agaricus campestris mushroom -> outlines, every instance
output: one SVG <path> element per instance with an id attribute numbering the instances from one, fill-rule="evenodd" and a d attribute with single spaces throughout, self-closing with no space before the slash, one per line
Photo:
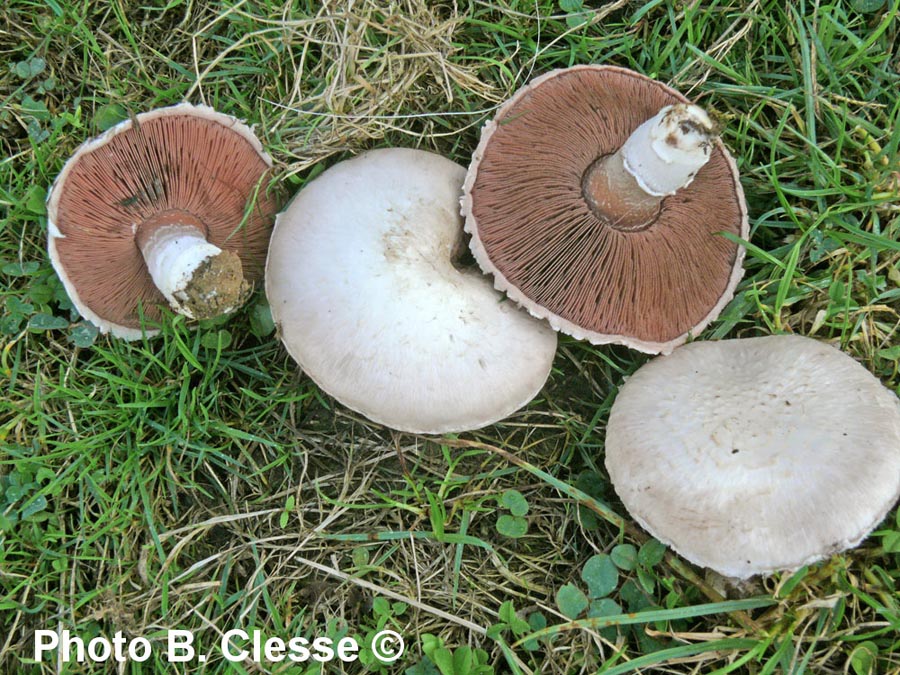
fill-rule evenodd
<path id="1" fill-rule="evenodd" d="M 885 516 L 900 495 L 900 400 L 853 358 L 826 344 L 796 335 L 691 343 L 640 368 L 621 388 L 611 410 L 606 438 L 606 465 L 616 491 L 629 512 L 647 531 L 692 562 L 736 579 L 796 568 L 859 544 Z"/>
<path id="2" fill-rule="evenodd" d="M 264 182 L 272 163 L 250 128 L 239 121 L 209 108 L 185 103 L 137 115 L 82 145 L 65 165 L 48 194 L 48 248 L 51 261 L 78 312 L 105 332 L 130 340 L 142 337 L 140 312 L 149 323 L 158 322 L 162 315 L 158 305 L 167 302 L 172 309 L 191 318 L 211 318 L 237 309 L 246 297 L 250 284 L 261 275 L 269 235 L 279 204 Z"/>
<path id="3" fill-rule="evenodd" d="M 347 406 L 373 420 L 404 432 L 437 433 L 474 429 L 504 418 L 531 400 L 547 379 L 555 352 L 556 336 L 550 328 L 504 300 L 478 271 L 457 268 L 453 263 L 464 246 L 459 204 L 465 169 L 439 155 L 410 149 L 380 149 L 334 165 L 303 188 L 276 221 L 267 259 L 266 290 L 274 319 L 288 352 L 320 387 Z"/>
<path id="4" fill-rule="evenodd" d="M 558 330 L 595 343 L 621 343 L 648 353 L 667 352 L 699 332 L 725 308 L 742 274 L 743 248 L 722 235 L 748 236 L 747 212 L 734 161 L 716 136 L 707 114 L 671 88 L 627 69 L 605 66 L 578 66 L 548 73 L 518 91 L 485 127 L 465 184 L 464 213 L 474 255 L 484 271 L 494 275 L 495 286 Z"/>

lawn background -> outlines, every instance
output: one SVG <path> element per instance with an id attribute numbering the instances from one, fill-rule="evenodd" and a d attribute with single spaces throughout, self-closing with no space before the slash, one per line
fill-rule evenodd
<path id="1" fill-rule="evenodd" d="M 582 62 L 627 66 L 672 85 L 713 112 L 737 161 L 750 210 L 751 243 L 737 296 L 702 339 L 794 332 L 829 341 L 853 355 L 895 392 L 900 384 L 900 189 L 899 1 L 807 2 L 634 2 L 524 1 L 269 2 L 9 0 L 0 14 L 0 275 L 0 673 L 56 673 L 56 663 L 30 665 L 36 628 L 69 629 L 79 635 L 163 636 L 167 628 L 191 628 L 211 658 L 184 671 L 318 673 L 318 665 L 226 663 L 212 646 L 226 629 L 259 627 L 269 635 L 369 635 L 386 626 L 405 636 L 408 653 L 393 666 L 330 663 L 323 672 L 489 673 L 900 673 L 900 529 L 895 511 L 859 549 L 812 567 L 736 587 L 673 556 L 626 519 L 603 470 L 603 430 L 617 386 L 648 357 L 617 347 L 597 347 L 563 338 L 548 385 L 527 409 L 488 429 L 438 440 L 393 433 L 345 410 L 299 373 L 274 335 L 261 290 L 236 317 L 195 328 L 175 319 L 153 340 L 130 343 L 99 336 L 74 313 L 46 257 L 45 191 L 78 144 L 132 114 L 189 99 L 253 123 L 290 193 L 330 165 L 365 149 L 395 145 L 433 150 L 467 165 L 482 126 L 497 105 L 534 75 Z M 167 672 L 160 646 L 151 662 L 62 669 L 66 672 Z"/>

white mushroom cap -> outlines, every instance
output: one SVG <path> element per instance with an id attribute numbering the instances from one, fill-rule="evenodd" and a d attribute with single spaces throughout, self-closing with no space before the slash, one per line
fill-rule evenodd
<path id="1" fill-rule="evenodd" d="M 606 465 L 617 492 L 631 515 L 651 534 L 694 563 L 736 578 L 797 568 L 859 544 L 885 516 L 900 495 L 900 400 L 859 363 L 831 346 L 798 336 L 774 336 L 689 344 L 640 368 L 622 387 L 611 410 L 606 440 Z"/>
<path id="2" fill-rule="evenodd" d="M 479 271 L 456 269 L 452 260 L 464 247 L 459 205 L 466 169 L 436 154 L 410 149 L 381 149 L 335 165 L 304 187 L 277 220 L 267 260 L 266 290 L 274 319 L 289 353 L 320 387 L 350 408 L 395 429 L 420 433 L 440 433 L 478 428 L 504 418 L 531 400 L 546 382 L 555 352 L 557 334 L 497 293 Z"/>

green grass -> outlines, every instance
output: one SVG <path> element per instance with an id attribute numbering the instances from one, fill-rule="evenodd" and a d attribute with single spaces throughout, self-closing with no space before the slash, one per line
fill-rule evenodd
<path id="1" fill-rule="evenodd" d="M 735 298 L 704 339 L 793 332 L 835 342 L 896 391 L 900 385 L 900 97 L 899 2 L 617 2 L 585 10 L 578 1 L 404 2 L 305 3 L 237 2 L 11 0 L 0 17 L 0 274 L 0 673 L 55 672 L 55 664 L 30 665 L 36 628 L 67 628 L 82 636 L 124 634 L 159 639 L 167 628 L 190 628 L 207 647 L 226 629 L 259 627 L 269 635 L 369 635 L 387 626 L 406 638 L 407 655 L 383 672 L 433 673 L 456 655 L 457 672 L 536 673 L 900 673 L 900 550 L 896 512 L 860 548 L 812 567 L 734 587 L 663 550 L 627 518 L 603 471 L 603 431 L 617 385 L 647 358 L 619 347 L 596 347 L 564 338 L 548 386 L 527 409 L 491 428 L 438 441 L 393 433 L 348 412 L 301 376 L 267 325 L 262 292 L 231 321 L 193 327 L 171 320 L 154 340 L 132 343 L 97 337 L 75 316 L 46 256 L 43 198 L 56 173 L 78 144 L 131 113 L 181 101 L 203 102 L 253 123 L 292 192 L 328 165 L 363 149 L 391 145 L 431 149 L 466 164 L 490 112 L 531 76 L 576 63 L 613 63 L 663 79 L 714 112 L 740 169 L 753 225 L 744 279 Z M 590 559 L 608 575 L 603 620 L 575 612 L 589 587 L 581 575 Z M 251 664 L 228 664 L 212 649 L 208 663 L 185 665 L 186 672 L 260 672 Z M 528 505 L 523 536 L 499 519 L 522 511 L 515 489 Z M 125 672 L 164 672 L 158 656 Z M 272 673 L 320 672 L 318 667 L 281 664 Z M 63 672 L 118 672 L 111 664 Z M 365 672 L 357 662 L 342 672 Z"/>

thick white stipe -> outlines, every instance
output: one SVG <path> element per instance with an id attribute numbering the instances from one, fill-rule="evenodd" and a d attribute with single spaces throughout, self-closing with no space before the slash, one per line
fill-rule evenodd
<path id="1" fill-rule="evenodd" d="M 714 125 L 703 109 L 690 103 L 663 107 L 656 115 L 639 126 L 626 141 L 620 150 L 625 168 L 648 194 L 661 197 L 672 194 L 689 184 L 709 159 L 711 151 Z"/>
<path id="2" fill-rule="evenodd" d="M 197 228 L 189 225 L 168 225 L 159 228 L 150 236 L 142 248 L 142 252 L 148 269 L 155 284 L 163 294 L 173 310 L 190 318 L 195 318 L 184 302 L 187 298 L 185 291 L 195 272 L 205 261 L 216 256 L 222 252 L 220 248 L 208 242 Z"/>

